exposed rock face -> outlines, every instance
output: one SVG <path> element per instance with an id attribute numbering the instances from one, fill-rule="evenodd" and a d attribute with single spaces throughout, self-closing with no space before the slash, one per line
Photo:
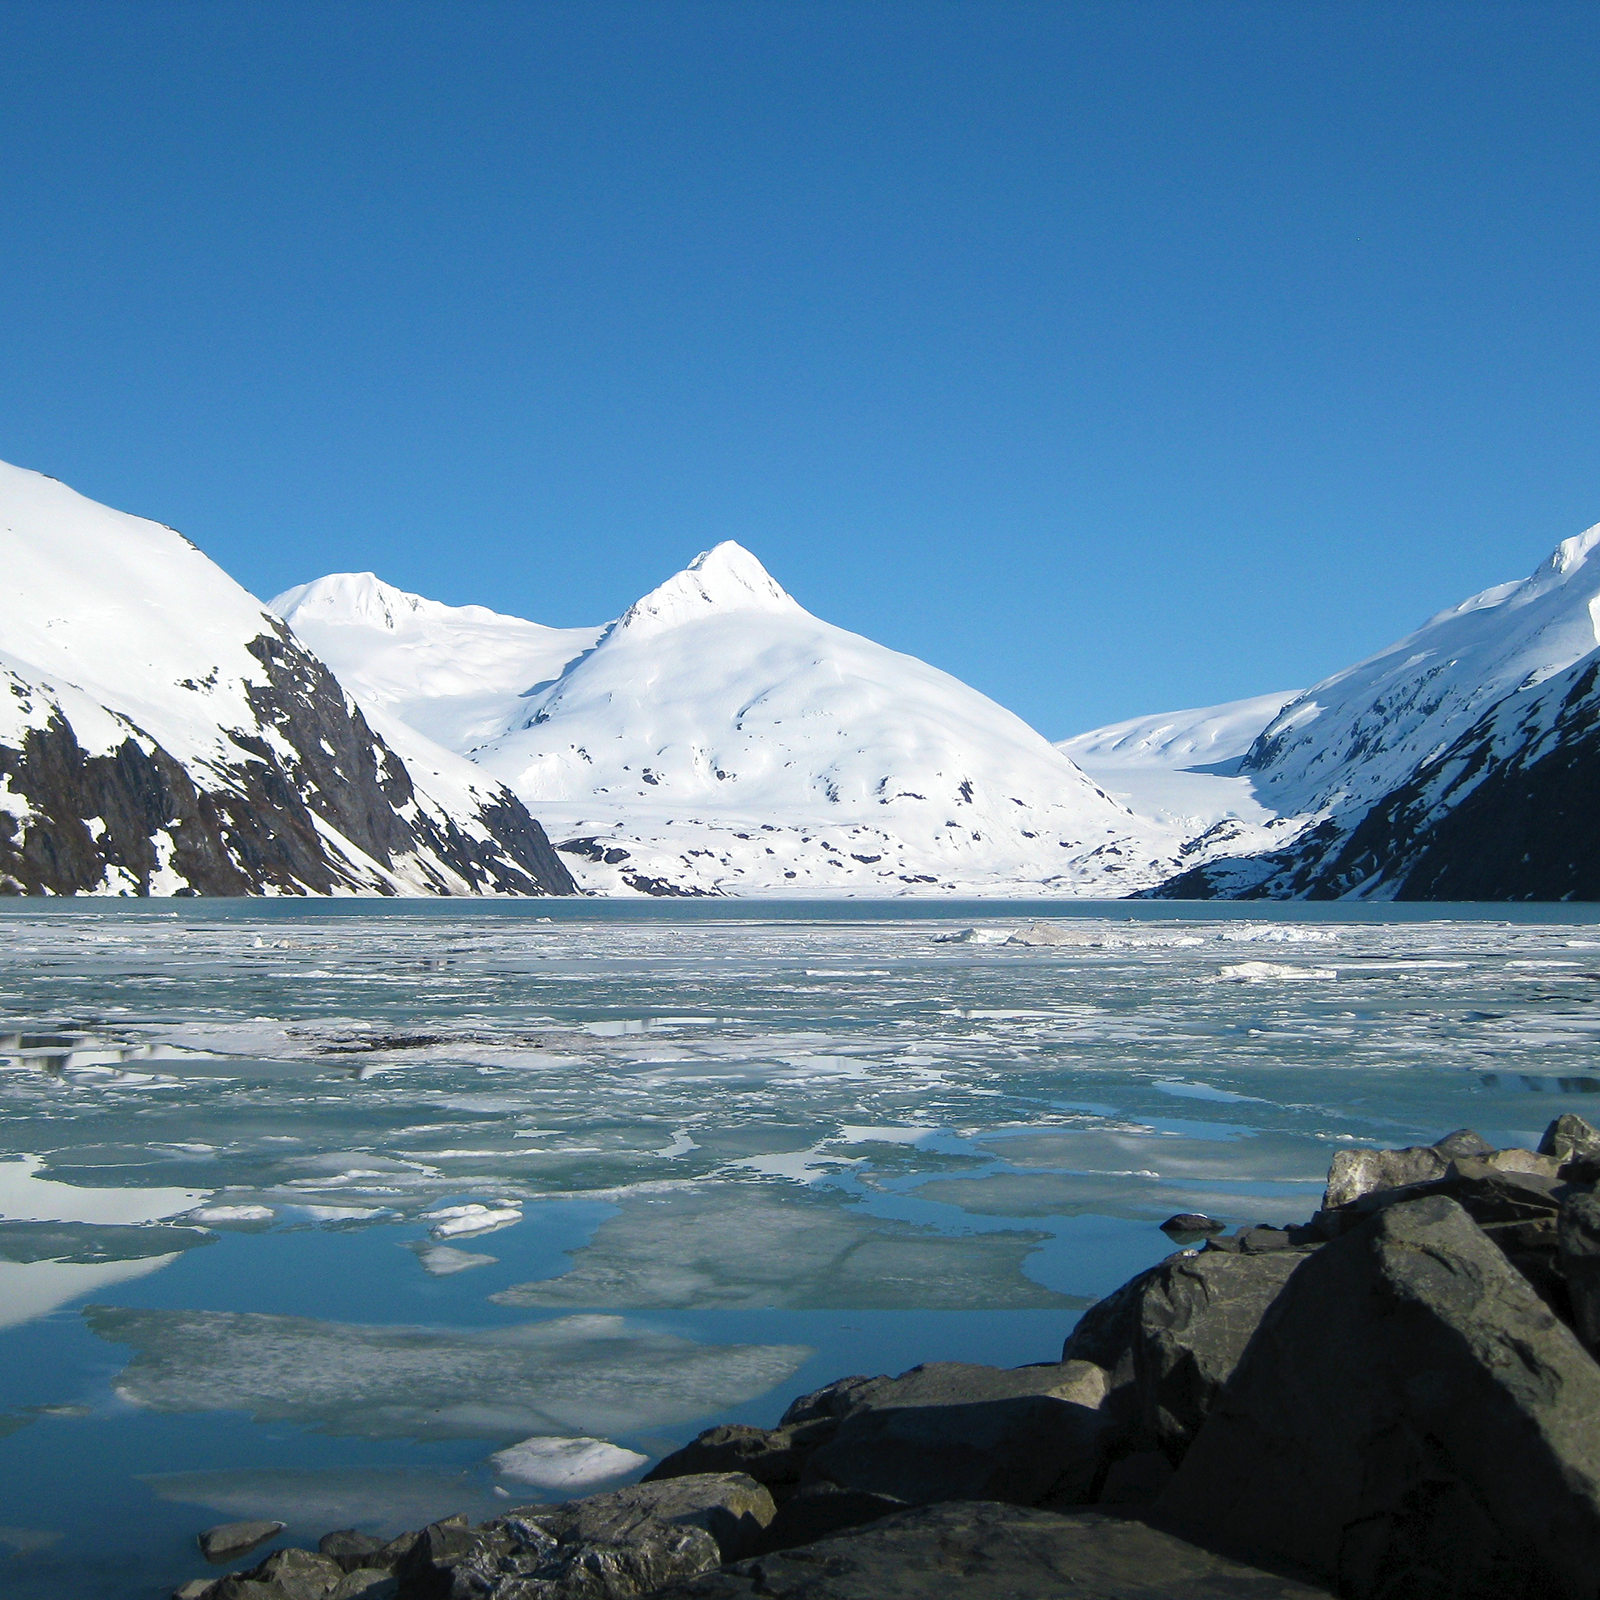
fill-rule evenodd
<path id="1" fill-rule="evenodd" d="M 1130 1448 L 1160 1450 L 1176 1463 L 1205 1420 L 1213 1400 L 1234 1369 L 1263 1315 L 1304 1259 L 1304 1250 L 1289 1248 L 1246 1254 L 1211 1247 L 1200 1253 L 1178 1254 L 1144 1273 L 1087 1311 L 1065 1343 L 1063 1361 L 1088 1361 L 1111 1372 L 1112 1406 L 1125 1420 Z"/>
<path id="2" fill-rule="evenodd" d="M 66 895 L 99 892 L 223 895 L 357 892 L 569 894 L 576 888 L 537 822 L 507 790 L 484 797 L 475 816 L 454 814 L 417 791 L 403 762 L 369 727 L 328 671 L 280 626 L 248 642 L 265 681 L 243 685 L 257 721 L 222 730 L 235 757 L 183 764 L 131 719 L 110 713 L 121 726 L 121 742 L 94 755 L 82 747 L 68 715 L 73 698 L 6 671 L 0 683 L 33 719 L 16 744 L 0 743 L 0 777 L 23 807 L 0 812 L 0 892 Z"/>
<path id="3" fill-rule="evenodd" d="M 942 1600 L 1217 1600 L 1310 1600 L 1327 1592 L 1222 1558 L 1138 1523 L 1089 1514 L 1061 1515 L 1002 1504 L 958 1502 L 911 1510 L 800 1549 L 742 1562 L 660 1591 L 659 1600 Z"/>
<path id="4" fill-rule="evenodd" d="M 1374 802 L 1331 816 L 1281 851 L 1217 860 L 1183 873 L 1150 892 L 1152 898 L 1326 899 L 1347 897 L 1407 900 L 1516 901 L 1600 899 L 1600 843 L 1590 825 L 1594 795 L 1600 787 L 1600 662 L 1590 659 L 1558 674 L 1535 690 L 1518 690 L 1497 703 L 1439 754 L 1421 763 L 1405 779 Z"/>
<path id="5" fill-rule="evenodd" d="M 1357 1600 L 1388 1595 L 1489 1600 L 1593 1597 L 1600 1545 L 1600 1369 L 1455 1201 L 1436 1196 L 1391 1206 L 1301 1265 L 1264 1321 L 1155 1510 L 1162 1524 L 1181 1534 L 1302 1566 Z"/>
<path id="6" fill-rule="evenodd" d="M 575 892 L 570 875 L 523 804 L 472 765 L 401 728 L 399 745 L 376 730 L 323 663 L 245 591 L 174 530 L 96 505 L 46 477 L 0 464 L 0 891 L 16 894 L 550 894 Z"/>

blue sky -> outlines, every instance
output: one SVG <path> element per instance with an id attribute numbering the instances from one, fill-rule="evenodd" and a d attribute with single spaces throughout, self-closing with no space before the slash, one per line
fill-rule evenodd
<path id="1" fill-rule="evenodd" d="M 371 569 L 406 588 L 564 624 L 604 620 L 717 539 L 746 542 L 814 612 L 956 672 L 1055 736 L 1126 715 L 1301 685 L 1373 651 L 1447 603 L 1531 569 L 1557 540 L 1600 520 L 1600 6 L 1117 2 L 607 3 L 0 3 L 0 456 L 180 528 L 260 595 L 330 570 Z"/>

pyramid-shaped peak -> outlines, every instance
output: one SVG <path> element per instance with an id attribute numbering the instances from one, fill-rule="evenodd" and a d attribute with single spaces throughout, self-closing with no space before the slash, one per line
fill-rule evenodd
<path id="1" fill-rule="evenodd" d="M 759 611 L 770 612 L 799 612 L 803 609 L 782 588 L 752 553 L 733 541 L 725 541 L 698 555 L 691 564 L 636 602 L 616 624 L 616 631 L 626 630 L 630 635 L 658 631 L 716 613 Z"/>
<path id="2" fill-rule="evenodd" d="M 431 604 L 423 597 L 403 591 L 379 579 L 373 572 L 331 574 L 287 590 L 268 603 L 271 610 L 292 624 L 299 619 L 394 629 L 404 625 Z"/>

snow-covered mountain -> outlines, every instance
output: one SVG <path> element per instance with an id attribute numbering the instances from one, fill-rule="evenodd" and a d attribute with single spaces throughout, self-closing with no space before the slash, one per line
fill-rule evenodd
<path id="1" fill-rule="evenodd" d="M 1107 792 L 1138 815 L 1182 836 L 1186 862 L 1220 851 L 1271 847 L 1283 827 L 1275 812 L 1258 799 L 1251 781 L 1238 773 L 1239 764 L 1261 731 L 1295 694 L 1283 691 L 1224 704 L 1136 718 L 1099 728 L 1060 742 L 1057 746 Z"/>
<path id="2" fill-rule="evenodd" d="M 1123 893 L 1158 881 L 1178 864 L 1172 830 L 1134 817 L 1021 719 L 942 671 L 826 623 L 806 611 L 738 544 L 721 543 L 600 630 L 552 630 L 473 608 L 448 608 L 380 585 L 368 575 L 328 577 L 279 597 L 273 607 L 331 664 L 364 705 L 412 722 L 501 779 L 546 820 L 590 887 L 660 893 Z"/>
<path id="3" fill-rule="evenodd" d="M 1440 613 L 1393 646 L 1303 692 L 1272 719 L 1239 764 L 1258 801 L 1296 825 L 1294 840 L 1190 870 L 1160 891 L 1175 896 L 1435 898 L 1591 898 L 1600 893 L 1588 838 L 1600 758 L 1595 682 L 1600 631 L 1600 527 L 1564 541 L 1527 580 L 1497 586 Z"/>
<path id="4" fill-rule="evenodd" d="M 191 543 L 169 528 L 98 505 L 42 474 L 0 464 L 0 889 L 8 893 L 571 893 L 572 880 L 522 803 L 474 766 L 405 727 L 393 745 L 373 731 L 324 664 Z"/>

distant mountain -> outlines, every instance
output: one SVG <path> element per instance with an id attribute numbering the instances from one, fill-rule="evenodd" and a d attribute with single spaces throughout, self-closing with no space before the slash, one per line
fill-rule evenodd
<path id="1" fill-rule="evenodd" d="M 1295 836 L 1267 849 L 1208 862 L 1173 879 L 1157 892 L 1173 897 L 1444 899 L 1600 899 L 1591 821 L 1600 789 L 1600 739 L 1595 682 L 1600 666 L 1600 527 L 1563 542 L 1529 579 L 1492 588 L 1440 614 L 1390 648 L 1306 690 L 1269 722 L 1239 764 L 1257 799 L 1297 825 Z"/>
<path id="2" fill-rule="evenodd" d="M 1130 719 L 1063 740 L 1056 747 L 1076 762 L 1105 791 L 1150 824 L 1177 838 L 1177 861 L 1188 867 L 1220 854 L 1269 849 L 1302 830 L 1293 819 L 1283 818 L 1258 798 L 1251 780 L 1238 774 L 1241 761 L 1262 730 L 1296 694 L 1281 692 L 1222 704 Z"/>
<path id="3" fill-rule="evenodd" d="M 786 593 L 748 550 L 727 542 L 700 556 L 603 629 L 552 630 L 473 608 L 449 608 L 381 586 L 369 576 L 324 578 L 273 602 L 364 703 L 405 719 L 499 778 L 548 821 L 589 887 L 657 893 L 1121 893 L 1159 881 L 1178 861 L 1169 831 L 1136 819 L 1022 720 L 944 672 L 815 618 Z"/>
<path id="4" fill-rule="evenodd" d="M 470 764 L 405 728 L 396 747 L 373 729 L 325 665 L 190 542 L 168 528 L 100 506 L 41 474 L 0 464 L 0 892 L 66 894 L 364 894 L 571 893 L 573 880 L 522 802 Z"/>

